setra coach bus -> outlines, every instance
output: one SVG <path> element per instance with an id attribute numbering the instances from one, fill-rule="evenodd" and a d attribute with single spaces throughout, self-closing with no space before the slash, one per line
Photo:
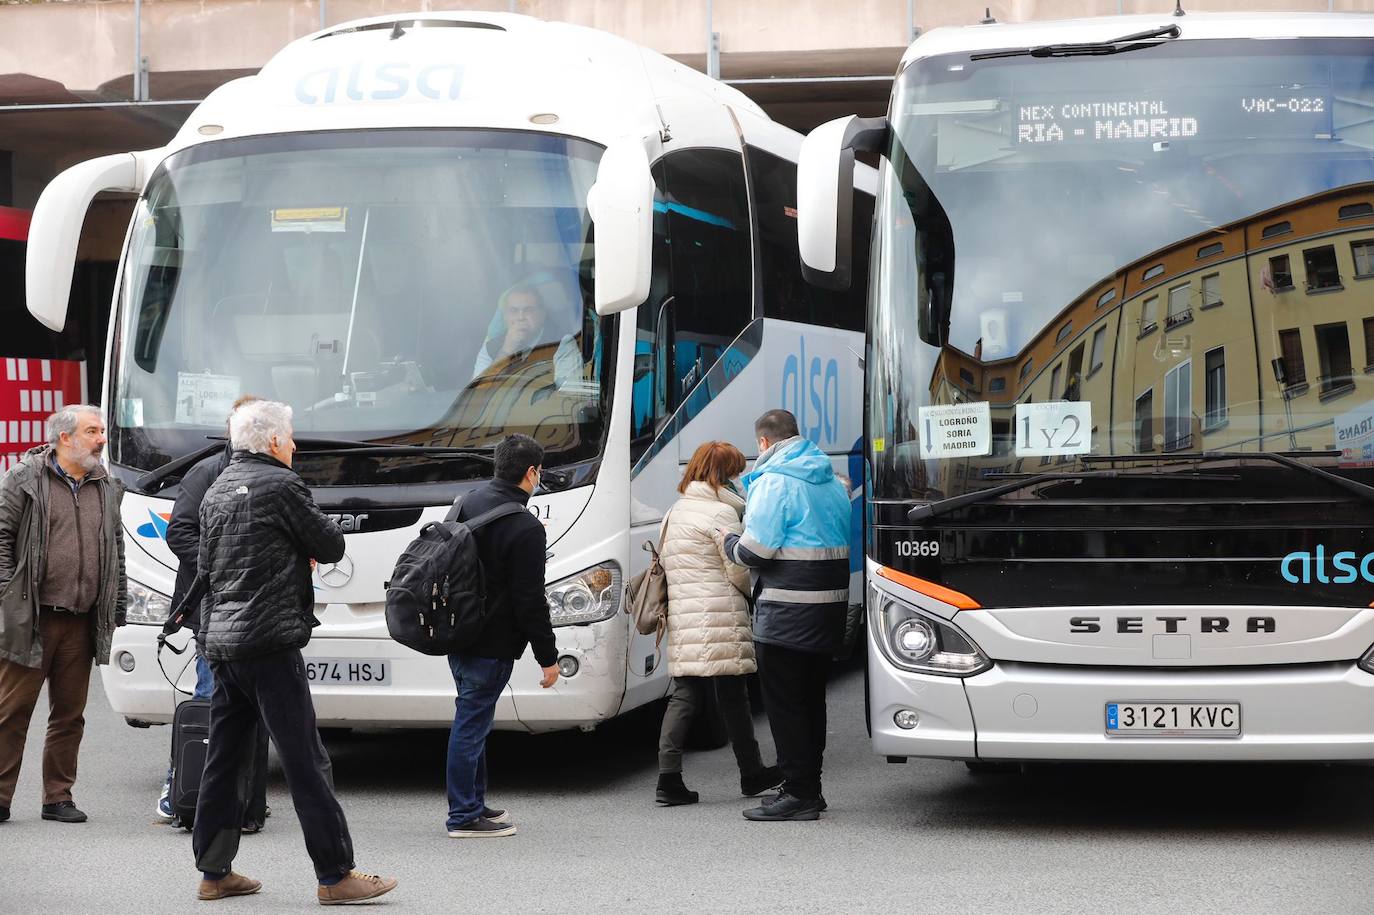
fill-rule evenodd
<path id="1" fill-rule="evenodd" d="M 848 252 L 848 170 L 855 150 L 882 156 L 869 297 L 866 376 L 868 711 L 873 748 L 897 762 L 917 755 L 965 760 L 974 768 L 1023 760 L 1367 760 L 1374 750 L 1374 272 L 1374 17 L 1362 15 L 1200 15 L 1184 14 L 937 29 L 919 37 L 903 57 L 887 118 L 835 120 L 810 134 L 801 155 L 801 248 L 809 277 L 841 287 L 861 279 Z"/>

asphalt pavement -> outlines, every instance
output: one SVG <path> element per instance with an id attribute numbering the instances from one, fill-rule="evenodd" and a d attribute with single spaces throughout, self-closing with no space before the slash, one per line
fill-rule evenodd
<path id="1" fill-rule="evenodd" d="M 934 760 L 892 765 L 872 753 L 863 727 L 862 673 L 849 669 L 832 681 L 825 793 L 831 807 L 818 823 L 747 823 L 729 748 L 687 755 L 685 778 L 703 797 L 697 806 L 661 809 L 653 805 L 658 705 L 586 734 L 494 735 L 490 745 L 491 804 L 510 808 L 520 833 L 506 839 L 452 840 L 445 835 L 444 761 L 447 733 L 439 731 L 356 732 L 327 738 L 339 793 L 352 828 L 359 869 L 398 876 L 401 885 L 380 905 L 405 912 L 1050 912 L 1354 913 L 1374 911 L 1374 895 L 1366 882 L 1374 856 L 1374 768 L 1306 766 L 1048 766 L 1014 774 L 972 775 L 961 764 Z M 86 913 L 279 912 L 315 909 L 313 875 L 279 767 L 274 760 L 268 797 L 274 812 L 262 834 L 244 837 L 236 869 L 264 881 L 259 896 L 199 903 L 188 834 L 154 822 L 154 805 L 168 752 L 169 728 L 130 729 L 108 706 L 97 675 L 94 679 L 75 800 L 92 818 L 81 826 L 39 820 L 43 698 L 31 729 L 12 820 L 0 825 L 0 913 Z M 756 725 L 768 759 L 773 745 L 761 715 Z"/>

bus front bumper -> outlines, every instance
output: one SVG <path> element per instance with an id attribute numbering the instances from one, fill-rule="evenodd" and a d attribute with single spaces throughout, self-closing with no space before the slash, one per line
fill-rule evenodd
<path id="1" fill-rule="evenodd" d="M 869 696 L 873 748 L 889 757 L 934 757 L 989 760 L 1134 761 L 1351 761 L 1374 759 L 1374 677 L 1351 662 L 1202 670 L 1105 668 L 999 663 L 984 673 L 964 679 L 915 674 L 895 668 L 876 650 L 870 655 Z M 1106 708 L 1109 703 L 1234 703 L 1240 706 L 1240 734 L 1226 737 L 1107 736 Z M 916 712 L 918 723 L 908 730 L 898 726 L 895 718 L 903 709 Z"/>
<path id="2" fill-rule="evenodd" d="M 455 685 L 446 658 L 420 655 L 388 639 L 315 637 L 302 653 L 307 662 L 330 658 L 344 663 L 385 661 L 389 668 L 386 682 L 333 684 L 316 681 L 311 688 L 318 724 L 324 727 L 446 728 L 453 724 Z M 623 617 L 606 623 L 557 629 L 560 658 L 574 658 L 578 669 L 574 676 L 561 678 L 551 689 L 540 688 L 541 671 L 528 650 L 515 664 L 510 683 L 497 702 L 495 729 L 540 732 L 592 727 L 616 715 L 624 697 L 626 672 L 623 654 Z M 159 660 L 151 626 L 126 626 L 115 631 L 110 663 L 101 668 L 104 689 L 114 711 L 133 723 L 169 724 L 179 695 L 168 682 L 169 678 L 187 695 L 195 688 L 194 649 L 180 655 L 164 650 Z M 124 671 L 120 655 L 129 655 L 133 670 Z M 178 646 L 187 639 L 185 634 L 172 637 Z"/>

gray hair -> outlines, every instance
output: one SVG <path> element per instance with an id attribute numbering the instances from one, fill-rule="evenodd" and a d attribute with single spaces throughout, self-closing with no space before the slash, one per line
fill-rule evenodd
<path id="1" fill-rule="evenodd" d="M 284 403 L 266 400 L 259 400 L 240 405 L 229 417 L 230 440 L 233 448 L 260 454 L 270 452 L 271 441 L 275 436 L 282 445 L 292 434 L 292 408 Z"/>
<path id="2" fill-rule="evenodd" d="M 46 435 L 48 443 L 55 448 L 59 444 L 61 433 L 74 434 L 77 428 L 79 415 L 87 413 L 101 414 L 100 407 L 88 404 L 73 404 L 64 406 L 49 416 L 46 421 Z"/>

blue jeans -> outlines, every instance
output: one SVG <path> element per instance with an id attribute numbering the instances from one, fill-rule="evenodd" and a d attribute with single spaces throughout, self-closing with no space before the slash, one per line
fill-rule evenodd
<path id="1" fill-rule="evenodd" d="M 198 653 L 195 659 L 197 675 L 197 679 L 192 698 L 199 699 L 207 699 L 211 697 L 214 686 L 214 678 L 208 661 Z"/>
<path id="2" fill-rule="evenodd" d="M 448 829 L 458 828 L 478 818 L 484 809 L 487 783 L 486 740 L 492 728 L 497 700 L 509 682 L 515 661 L 450 654 L 448 660 L 456 686 L 455 715 L 451 730 L 447 759 Z"/>

